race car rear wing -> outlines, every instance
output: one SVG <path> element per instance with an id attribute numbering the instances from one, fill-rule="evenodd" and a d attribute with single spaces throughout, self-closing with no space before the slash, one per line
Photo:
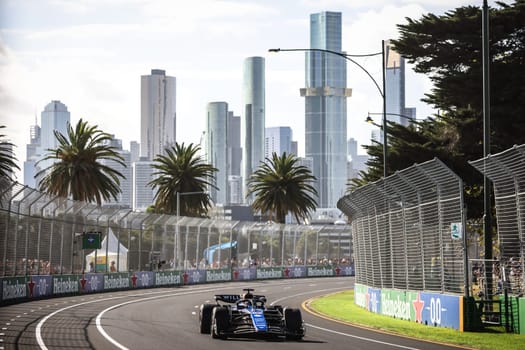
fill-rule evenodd
<path id="1" fill-rule="evenodd" d="M 216 301 L 221 301 L 227 303 L 235 303 L 243 298 L 238 294 L 220 294 L 214 296 Z M 262 295 L 253 295 L 252 300 L 256 301 L 260 301 L 264 303 L 267 301 L 266 297 Z"/>

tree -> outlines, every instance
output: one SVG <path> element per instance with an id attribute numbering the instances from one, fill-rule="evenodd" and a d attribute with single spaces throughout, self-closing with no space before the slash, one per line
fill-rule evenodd
<path id="1" fill-rule="evenodd" d="M 409 165 L 437 157 L 450 167 L 464 180 L 469 217 L 480 217 L 483 208 L 480 196 L 483 176 L 468 164 L 468 160 L 475 160 L 483 157 L 483 97 L 481 12 L 478 7 L 468 6 L 449 11 L 440 16 L 428 14 L 417 20 L 407 18 L 407 24 L 398 25 L 400 38 L 392 41 L 393 48 L 412 63 L 416 72 L 428 75 L 433 83 L 433 89 L 422 99 L 440 111 L 438 115 L 417 124 L 415 128 L 389 124 L 388 128 L 389 136 L 388 172 L 392 173 Z M 525 78 L 525 0 L 517 0 L 511 5 L 497 2 L 498 7 L 490 10 L 490 37 L 491 145 L 491 153 L 496 153 L 525 142 L 525 86 L 523 82 Z M 375 144 L 368 147 L 371 169 L 353 184 L 377 180 L 382 159 L 381 145 Z"/>
<path id="2" fill-rule="evenodd" d="M 202 217 L 206 216 L 209 207 L 211 207 L 211 199 L 208 193 L 206 192 L 209 187 L 218 188 L 213 184 L 214 174 L 218 170 L 211 165 L 204 162 L 197 154 L 201 147 L 192 143 L 187 146 L 184 143 L 180 144 L 176 143 L 175 146 L 169 147 L 165 149 L 166 155 L 158 155 L 154 160 L 153 168 L 158 170 L 153 174 L 154 178 L 148 185 L 158 190 L 156 191 L 153 210 L 158 213 L 175 214 L 177 210 L 177 192 L 184 195 L 179 196 L 180 202 L 180 214 L 184 216 Z"/>
<path id="3" fill-rule="evenodd" d="M 248 196 L 255 194 L 255 199 L 252 205 L 253 209 L 258 210 L 262 213 L 268 215 L 278 223 L 285 223 L 285 218 L 288 213 L 292 213 L 298 222 L 300 222 L 309 216 L 309 212 L 316 209 L 317 203 L 315 197 L 317 193 L 316 189 L 311 185 L 316 179 L 308 168 L 297 164 L 298 160 L 296 156 L 283 153 L 280 157 L 274 152 L 271 158 L 267 158 L 255 172 L 253 173 L 248 182 Z"/>
<path id="4" fill-rule="evenodd" d="M 13 149 L 14 145 L 10 142 L 4 139 L 5 135 L 0 135 L 0 193 L 4 191 L 2 190 L 9 185 L 8 184 L 10 181 L 13 169 L 20 169 L 16 163 L 16 158 L 14 154 Z M 6 126 L 0 125 L 0 129 Z"/>
<path id="5" fill-rule="evenodd" d="M 121 173 L 107 165 L 101 163 L 104 159 L 126 166 L 121 155 L 108 143 L 113 139 L 111 135 L 100 130 L 97 125 L 91 126 L 80 118 L 74 129 L 69 123 L 67 136 L 55 130 L 54 134 L 58 142 L 58 148 L 47 150 L 48 154 L 41 160 L 37 164 L 46 160 L 55 160 L 56 162 L 36 174 L 36 178 L 43 177 L 39 184 L 40 190 L 47 192 L 48 194 L 71 198 L 78 201 L 95 202 L 100 206 L 103 200 L 117 199 L 117 195 L 121 192 L 120 185 L 120 179 L 124 177 Z"/>

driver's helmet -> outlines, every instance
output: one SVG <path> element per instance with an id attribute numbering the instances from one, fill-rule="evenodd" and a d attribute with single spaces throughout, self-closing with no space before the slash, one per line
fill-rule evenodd
<path id="1" fill-rule="evenodd" d="M 253 294 L 249 292 L 242 294 L 241 297 L 243 299 L 253 299 Z"/>

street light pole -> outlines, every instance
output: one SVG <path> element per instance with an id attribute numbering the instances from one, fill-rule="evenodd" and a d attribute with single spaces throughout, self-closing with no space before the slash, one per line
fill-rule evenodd
<path id="1" fill-rule="evenodd" d="M 386 178 L 388 174 L 387 167 L 387 157 L 388 153 L 387 136 L 388 132 L 387 131 L 387 123 L 386 100 L 386 79 L 385 74 L 386 76 L 385 47 L 385 43 L 382 39 L 382 71 L 383 95 L 382 93 L 383 101 L 383 178 L 387 179 Z"/>
<path id="2" fill-rule="evenodd" d="M 269 49 L 269 52 L 294 51 L 298 51 L 307 52 L 311 51 L 324 52 L 336 55 L 342 57 L 351 62 L 365 72 L 375 85 L 383 100 L 383 176 L 385 179 L 387 175 L 387 159 L 388 151 L 387 140 L 386 95 L 386 87 L 385 76 L 386 72 L 385 51 L 385 41 L 382 39 L 382 51 L 377 53 L 358 55 L 352 55 L 341 52 L 325 49 L 318 49 L 314 48 L 306 49 L 283 49 L 279 48 L 273 49 Z M 376 56 L 381 54 L 382 58 L 382 89 L 372 75 L 362 66 L 351 57 L 365 57 Z"/>

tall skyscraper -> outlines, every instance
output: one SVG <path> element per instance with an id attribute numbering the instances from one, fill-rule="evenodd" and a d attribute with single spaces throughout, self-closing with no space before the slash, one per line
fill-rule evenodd
<path id="1" fill-rule="evenodd" d="M 414 119 L 416 113 L 415 108 L 406 108 L 405 103 L 405 59 L 398 53 L 394 51 L 389 41 L 385 41 L 385 56 L 386 70 L 385 74 L 386 92 L 386 104 L 387 120 L 406 126 L 409 126 L 409 118 Z M 402 115 L 406 117 L 398 116 Z"/>
<path id="2" fill-rule="evenodd" d="M 231 152 L 230 163 L 231 164 L 230 171 L 230 175 L 235 175 L 240 177 L 241 173 L 242 154 L 241 139 L 241 120 L 240 116 L 235 116 L 233 112 L 229 110 L 229 143 L 231 148 Z M 241 188 L 242 186 L 242 180 L 241 182 Z"/>
<path id="3" fill-rule="evenodd" d="M 150 75 L 141 75 L 141 156 L 151 160 L 160 154 L 164 154 L 165 148 L 174 145 L 176 141 L 176 77 L 166 76 L 165 70 L 153 69 Z"/>
<path id="4" fill-rule="evenodd" d="M 54 100 L 47 104 L 41 114 L 41 127 L 35 124 L 30 129 L 30 144 L 27 145 L 27 155 L 24 164 L 24 184 L 32 188 L 37 188 L 40 179 L 35 179 L 36 174 L 42 169 L 46 169 L 54 163 L 53 159 L 41 161 L 47 154 L 49 149 L 54 149 L 59 145 L 54 133 L 56 130 L 67 137 L 67 128 L 70 121 L 70 113 L 67 109 L 66 105 L 57 100 Z"/>
<path id="5" fill-rule="evenodd" d="M 148 207 L 154 203 L 153 201 L 156 189 L 151 188 L 148 184 L 153 178 L 153 174 L 155 170 L 152 166 L 153 162 L 144 157 L 139 160 L 139 161 L 132 163 L 133 191 L 133 210 L 138 211 L 145 211 Z"/>
<path id="6" fill-rule="evenodd" d="M 335 208 L 338 200 L 344 195 L 347 177 L 346 166 L 347 115 L 346 104 L 346 98 L 351 96 L 351 89 L 346 89 L 346 60 L 342 57 L 330 53 L 317 51 L 308 51 L 306 55 L 306 87 L 300 90 L 301 96 L 305 96 L 305 156 L 313 159 L 313 174 L 317 179 L 316 186 L 319 196 L 317 205 L 321 208 Z M 338 12 L 323 12 L 310 15 L 310 48 L 341 52 L 342 32 L 342 15 Z"/>
<path id="7" fill-rule="evenodd" d="M 35 173 L 35 167 L 39 157 L 39 149 L 41 141 L 41 130 L 35 115 L 35 124 L 30 127 L 30 143 L 26 145 L 26 159 L 23 165 L 23 177 L 24 175 L 23 184 L 32 188 L 36 188 Z"/>
<path id="8" fill-rule="evenodd" d="M 131 161 L 132 163 L 139 160 L 140 158 L 140 144 L 136 141 L 130 141 L 130 149 Z"/>
<path id="9" fill-rule="evenodd" d="M 120 179 L 120 187 L 121 191 L 117 196 L 116 200 L 112 198 L 108 201 L 104 201 L 103 206 L 109 206 L 127 208 L 132 208 L 132 184 L 133 186 L 131 154 L 129 151 L 123 150 L 122 144 L 122 140 L 116 139 L 113 134 L 113 139 L 105 141 L 105 144 L 114 148 L 116 152 L 124 158 L 123 161 L 125 166 L 113 160 L 105 159 L 100 160 L 101 164 L 102 164 L 120 172 L 125 177 Z"/>
<path id="10" fill-rule="evenodd" d="M 263 57 L 250 57 L 245 59 L 244 63 L 243 78 L 243 108 L 241 120 L 241 140 L 244 142 L 243 147 L 242 167 L 243 187 L 244 194 L 247 194 L 247 182 L 252 173 L 256 171 L 264 159 L 265 106 L 265 62 Z"/>
<path id="11" fill-rule="evenodd" d="M 288 155 L 293 153 L 292 148 L 292 143 L 293 133 L 291 128 L 286 126 L 280 127 L 272 127 L 266 128 L 265 133 L 265 157 L 270 158 L 274 152 L 280 157 L 285 151 Z"/>
<path id="12" fill-rule="evenodd" d="M 229 204 L 229 183 L 228 179 L 230 167 L 230 157 L 231 149 L 229 145 L 229 130 L 230 132 L 228 105 L 226 102 L 211 102 L 207 104 L 206 135 L 206 156 L 207 162 L 219 170 L 215 174 L 215 184 L 219 189 L 210 188 L 210 195 L 213 201 L 217 204 Z"/>

